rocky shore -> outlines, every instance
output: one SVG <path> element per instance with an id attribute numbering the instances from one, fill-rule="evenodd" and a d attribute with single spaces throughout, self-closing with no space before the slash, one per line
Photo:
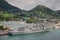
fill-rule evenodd
<path id="1" fill-rule="evenodd" d="M 9 27 L 5 27 L 1 25 L 0 26 L 0 36 L 8 35 L 8 33 L 10 29 Z"/>
<path id="2" fill-rule="evenodd" d="M 0 36 L 2 36 L 7 35 L 9 31 L 7 30 L 2 31 L 4 30 L 0 30 Z"/>

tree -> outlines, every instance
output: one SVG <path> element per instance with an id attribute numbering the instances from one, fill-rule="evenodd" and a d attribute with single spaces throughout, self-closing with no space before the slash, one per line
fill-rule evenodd
<path id="1" fill-rule="evenodd" d="M 1 14 L 1 16 L 2 20 L 3 20 L 7 21 L 12 19 L 14 15 L 13 14 L 5 13 L 3 14 Z"/>
<path id="2" fill-rule="evenodd" d="M 1 24 L 0 29 L 1 30 L 5 29 L 4 28 Z"/>
<path id="3" fill-rule="evenodd" d="M 33 18 L 30 18 L 25 21 L 28 23 L 35 23 L 37 21 Z"/>

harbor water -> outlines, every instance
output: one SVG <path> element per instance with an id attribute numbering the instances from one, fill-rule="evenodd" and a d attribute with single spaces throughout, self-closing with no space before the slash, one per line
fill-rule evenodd
<path id="1" fill-rule="evenodd" d="M 56 29 L 53 30 L 49 32 L 38 33 L 30 34 L 19 35 L 13 36 L 0 36 L 0 40 L 60 40 L 60 30 Z"/>

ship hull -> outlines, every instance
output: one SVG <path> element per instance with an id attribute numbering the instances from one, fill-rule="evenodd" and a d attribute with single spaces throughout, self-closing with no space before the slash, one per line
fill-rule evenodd
<path id="1" fill-rule="evenodd" d="M 46 31 L 48 30 L 44 31 L 46 30 L 41 30 L 43 31 L 37 31 L 25 32 L 19 32 L 21 31 L 15 32 L 9 32 L 8 35 L 10 36 L 17 35 L 28 34 L 36 33 L 47 32 L 51 30 Z"/>

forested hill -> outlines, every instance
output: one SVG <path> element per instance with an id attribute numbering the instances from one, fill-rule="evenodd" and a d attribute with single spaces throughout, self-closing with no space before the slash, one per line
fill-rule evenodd
<path id="1" fill-rule="evenodd" d="M 6 11 L 11 12 L 20 13 L 21 10 L 18 8 L 9 4 L 8 2 L 4 0 L 0 0 L 0 8 Z"/>
<path id="2" fill-rule="evenodd" d="M 5 19 L 9 18 L 9 19 L 9 21 L 11 17 L 10 17 L 12 15 L 9 14 L 11 14 L 14 15 L 12 17 L 15 18 L 25 18 L 23 17 L 28 18 L 32 18 L 30 17 L 35 18 L 33 17 L 42 18 L 60 18 L 60 11 L 59 10 L 55 11 L 43 5 L 39 5 L 29 11 L 23 10 L 18 8 L 14 6 L 9 4 L 9 3 L 4 0 L 0 0 L 0 19 L 5 17 L 3 17 L 3 13 L 4 14 L 5 14 L 4 16 L 7 17 Z M 6 16 L 8 13 L 9 17 L 7 16 Z"/>

